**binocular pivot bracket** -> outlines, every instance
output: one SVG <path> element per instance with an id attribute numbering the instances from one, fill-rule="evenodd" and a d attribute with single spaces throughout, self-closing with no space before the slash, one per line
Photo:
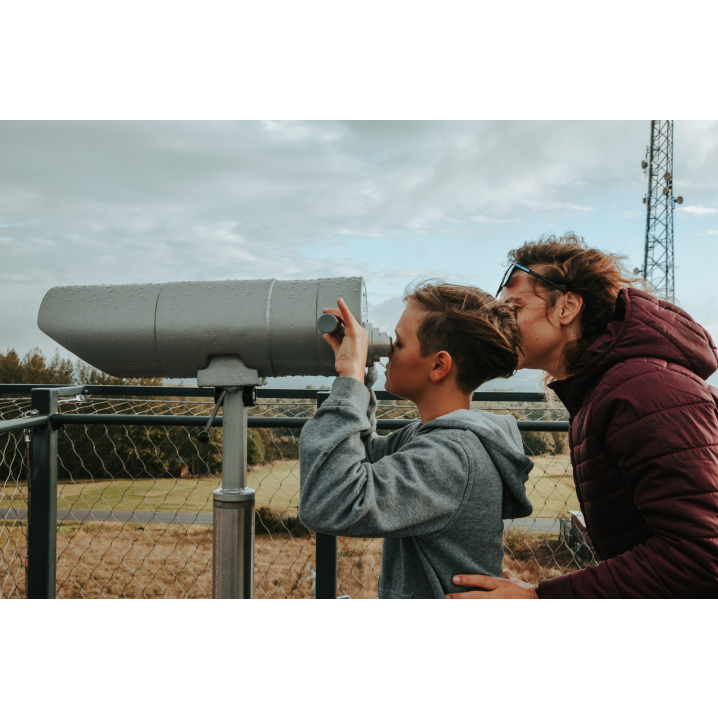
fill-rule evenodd
<path id="1" fill-rule="evenodd" d="M 199 371 L 197 375 L 197 384 L 201 387 L 220 387 L 228 391 L 236 391 L 241 387 L 250 387 L 263 386 L 267 381 L 265 377 L 260 377 L 256 369 L 248 368 L 239 356 L 233 355 L 217 356 L 212 357 L 207 367 Z"/>
<path id="2" fill-rule="evenodd" d="M 236 393 L 241 391 L 242 406 L 247 407 L 256 406 L 256 387 L 266 384 L 266 378 L 258 376 L 257 370 L 247 368 L 239 356 L 217 356 L 212 358 L 208 366 L 199 372 L 197 378 L 198 386 L 207 386 L 215 388 L 215 406 L 204 430 L 199 433 L 198 440 L 202 443 L 206 443 L 210 438 L 209 431 L 220 408 L 223 404 L 228 393 Z"/>

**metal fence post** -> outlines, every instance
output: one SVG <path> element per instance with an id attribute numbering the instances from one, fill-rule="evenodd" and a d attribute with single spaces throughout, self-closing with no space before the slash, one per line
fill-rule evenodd
<path id="1" fill-rule="evenodd" d="M 57 521 L 57 458 L 58 440 L 57 433 L 48 421 L 44 426 L 35 428 L 31 442 L 30 457 L 30 474 L 27 539 L 27 598 L 43 598 L 54 599 L 56 591 L 56 543 Z M 41 416 L 50 416 L 57 412 L 58 392 L 52 389 L 31 389 L 31 408 Z"/>
<path id="2" fill-rule="evenodd" d="M 337 536 L 316 533 L 316 566 L 315 599 L 337 599 Z M 330 392 L 317 392 L 317 408 L 321 407 L 322 403 L 328 398 Z"/>

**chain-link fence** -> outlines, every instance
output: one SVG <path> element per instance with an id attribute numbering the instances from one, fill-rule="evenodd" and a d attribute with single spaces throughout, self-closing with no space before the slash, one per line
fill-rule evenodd
<path id="1" fill-rule="evenodd" d="M 25 576 L 27 549 L 27 528 L 26 513 L 28 499 L 27 485 L 29 474 L 29 443 L 31 436 L 30 432 L 21 430 L 0 434 L 0 506 L 9 509 L 0 512 L 0 597 L 5 598 L 22 598 L 26 595 Z M 25 398 L 0 398 L 0 421 L 22 418 L 29 409 L 29 400 Z M 10 510 L 13 505 L 24 507 L 21 512 Z"/>
<path id="2" fill-rule="evenodd" d="M 221 428 L 213 428 L 207 445 L 197 441 L 198 427 L 180 426 L 67 424 L 59 435 L 57 509 L 57 598 L 210 598 L 212 591 L 212 491 L 221 485 Z M 315 572 L 315 537 L 298 521 L 300 428 L 275 426 L 268 428 L 250 428 L 248 440 L 249 486 L 256 490 L 255 598 L 312 598 Z M 507 523 L 505 535 L 505 567 L 532 583 L 576 569 L 591 560 L 561 533 L 561 521 L 578 509 L 569 459 L 566 432 L 523 432 L 526 453 L 536 462 L 526 489 L 535 509 L 531 518 Z M 4 596 L 23 594 L 27 507 L 28 451 L 23 431 L 0 436 L 3 485 L 0 502 L 3 550 L 0 574 Z M 76 397 L 59 399 L 60 414 L 109 414 L 125 416 L 208 416 L 214 404 L 209 398 Z M 382 542 L 378 539 L 339 538 L 337 571 L 338 595 L 359 598 L 377 598 Z M 561 421 L 567 419 L 564 408 L 515 401 L 474 403 L 474 407 L 498 413 L 511 413 L 520 421 Z M 249 418 L 309 419 L 316 411 L 316 399 L 263 399 L 250 411 Z M 380 402 L 377 419 L 417 419 L 416 408 L 407 402 Z M 0 399 L 1 420 L 23 415 L 29 408 L 29 399 Z"/>

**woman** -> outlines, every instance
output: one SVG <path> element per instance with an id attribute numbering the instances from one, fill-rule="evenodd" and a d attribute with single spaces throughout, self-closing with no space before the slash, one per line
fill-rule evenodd
<path id="1" fill-rule="evenodd" d="M 569 439 L 576 490 L 593 546 L 602 561 L 597 565 L 544 581 L 535 587 L 518 581 L 474 575 L 456 576 L 453 582 L 482 590 L 448 595 L 452 598 L 579 598 L 718 597 L 718 392 L 704 382 L 716 370 L 718 355 L 710 335 L 682 310 L 633 287 L 617 256 L 587 248 L 580 239 L 570 235 L 527 243 L 510 253 L 511 264 L 500 287 L 500 298 L 515 305 L 525 353 L 520 367 L 541 369 L 554 379 L 549 385 L 570 413 Z"/>

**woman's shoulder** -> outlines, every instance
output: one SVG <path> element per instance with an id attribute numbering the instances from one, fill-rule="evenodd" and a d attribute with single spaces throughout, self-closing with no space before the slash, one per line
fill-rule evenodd
<path id="1" fill-rule="evenodd" d="M 665 409 L 692 404 L 716 402 L 715 390 L 702 379 L 684 366 L 668 362 L 662 359 L 633 357 L 615 365 L 602 378 L 590 395 L 587 402 L 595 413 L 602 407 L 613 412 L 619 411 L 623 408 L 636 416 Z"/>

